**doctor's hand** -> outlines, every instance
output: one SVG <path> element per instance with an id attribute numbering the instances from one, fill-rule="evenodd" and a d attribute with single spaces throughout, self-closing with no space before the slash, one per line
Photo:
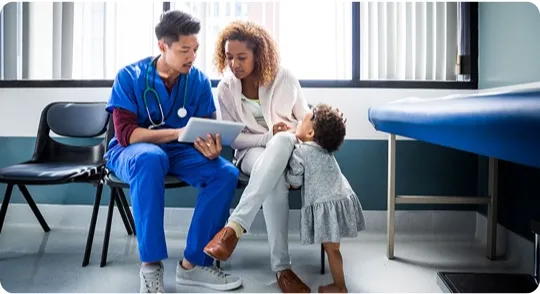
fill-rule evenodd
<path id="1" fill-rule="evenodd" d="M 194 145 L 196 149 L 200 152 L 206 157 L 211 160 L 216 159 L 220 154 L 222 150 L 221 140 L 220 133 L 216 134 L 215 138 L 210 134 L 207 135 L 207 139 L 198 138 Z"/>

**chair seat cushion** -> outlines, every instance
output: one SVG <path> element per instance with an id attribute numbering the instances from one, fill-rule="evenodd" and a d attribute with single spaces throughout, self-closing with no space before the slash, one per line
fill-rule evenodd
<path id="1" fill-rule="evenodd" d="M 41 183 L 45 184 L 50 183 L 57 183 L 67 181 L 84 176 L 84 177 L 98 175 L 100 166 L 89 164 L 90 165 L 67 163 L 56 163 L 23 163 L 10 166 L 0 169 L 0 181 L 5 182 L 10 182 Z"/>
<path id="2" fill-rule="evenodd" d="M 240 187 L 246 187 L 249 182 L 249 176 L 241 172 L 240 174 L 239 172 L 238 185 Z"/>
<path id="3" fill-rule="evenodd" d="M 109 172 L 105 179 L 109 185 L 114 186 L 127 188 L 129 185 L 117 177 L 113 172 Z M 170 187 L 180 187 L 187 186 L 187 184 L 175 176 L 171 175 L 166 175 L 165 180 L 165 186 L 169 188 Z"/>

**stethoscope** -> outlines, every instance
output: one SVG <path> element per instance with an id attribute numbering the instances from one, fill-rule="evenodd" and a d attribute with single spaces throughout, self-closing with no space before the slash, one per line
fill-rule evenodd
<path id="1" fill-rule="evenodd" d="M 154 71 L 152 83 L 152 87 L 150 87 L 149 77 L 151 69 L 155 67 L 159 55 L 152 60 L 150 67 L 149 65 L 146 72 L 146 87 L 143 93 L 143 100 L 151 125 L 148 129 L 153 129 L 161 126 L 165 124 L 165 120 L 170 114 L 176 102 L 176 99 L 178 95 L 178 90 L 180 86 L 180 79 L 179 77 L 175 99 L 172 105 L 170 110 L 166 117 L 165 117 L 160 100 L 159 95 L 155 89 L 155 78 L 157 69 Z M 151 116 L 148 105 L 147 100 L 147 93 L 152 93 L 158 105 L 160 111 L 161 119 L 159 123 L 154 122 Z M 178 110 L 177 115 L 181 118 L 186 117 L 187 113 L 185 106 L 187 97 L 188 79 L 189 73 L 185 77 L 184 98 L 184 102 L 181 108 Z"/>

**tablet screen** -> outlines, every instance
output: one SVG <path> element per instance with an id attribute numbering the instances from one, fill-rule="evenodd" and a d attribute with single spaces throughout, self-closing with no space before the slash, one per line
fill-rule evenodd
<path id="1" fill-rule="evenodd" d="M 206 139 L 208 133 L 215 137 L 215 134 L 219 133 L 221 137 L 221 144 L 224 146 L 230 146 L 246 126 L 242 123 L 219 120 L 202 118 L 190 118 L 190 119 L 183 132 L 178 139 L 179 142 L 188 143 L 194 143 L 199 137 L 205 139 Z"/>

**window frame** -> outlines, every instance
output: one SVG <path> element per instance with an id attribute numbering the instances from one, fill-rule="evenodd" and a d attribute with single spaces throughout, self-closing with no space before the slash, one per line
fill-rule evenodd
<path id="1" fill-rule="evenodd" d="M 300 85 L 304 88 L 394 88 L 417 89 L 465 89 L 474 90 L 478 89 L 478 2 L 471 2 L 470 12 L 471 62 L 471 81 L 416 81 L 394 80 L 360 80 L 360 44 L 361 40 L 360 35 L 360 2 L 352 2 L 352 78 L 349 80 L 314 80 L 300 79 Z M 77 80 L 0 80 L 0 88 L 111 88 L 114 80 L 110 79 L 93 79 Z M 163 12 L 170 10 L 170 2 L 163 2 Z M 211 80 L 212 87 L 216 87 L 219 82 L 218 78 Z"/>

